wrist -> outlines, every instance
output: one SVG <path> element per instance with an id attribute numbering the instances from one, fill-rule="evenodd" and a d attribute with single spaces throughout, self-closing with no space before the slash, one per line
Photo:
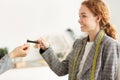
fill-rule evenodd
<path id="1" fill-rule="evenodd" d="M 49 48 L 44 49 L 46 50 L 40 49 L 39 48 L 39 53 L 42 54 Z"/>

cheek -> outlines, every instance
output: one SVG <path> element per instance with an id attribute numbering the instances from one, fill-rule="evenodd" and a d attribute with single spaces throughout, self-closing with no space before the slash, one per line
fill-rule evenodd
<path id="1" fill-rule="evenodd" d="M 93 21 L 89 20 L 88 19 L 85 23 L 84 31 L 88 32 L 95 29 L 96 27 L 96 23 Z"/>
<path id="2" fill-rule="evenodd" d="M 95 28 L 96 26 L 96 22 L 94 20 L 90 19 L 89 21 L 88 19 L 87 25 L 92 28 Z"/>

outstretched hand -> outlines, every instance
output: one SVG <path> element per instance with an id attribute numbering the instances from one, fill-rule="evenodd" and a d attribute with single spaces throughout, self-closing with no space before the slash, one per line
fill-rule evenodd
<path id="1" fill-rule="evenodd" d="M 25 57 L 29 51 L 30 44 L 29 46 L 29 44 L 25 44 L 17 47 L 9 54 L 10 58 L 23 57 Z"/>

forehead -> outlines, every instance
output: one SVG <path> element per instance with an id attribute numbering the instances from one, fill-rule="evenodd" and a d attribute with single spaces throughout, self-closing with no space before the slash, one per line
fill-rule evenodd
<path id="1" fill-rule="evenodd" d="M 89 7 L 88 9 L 85 5 L 81 5 L 79 10 L 79 14 L 92 14 L 92 13 L 89 9 Z"/>

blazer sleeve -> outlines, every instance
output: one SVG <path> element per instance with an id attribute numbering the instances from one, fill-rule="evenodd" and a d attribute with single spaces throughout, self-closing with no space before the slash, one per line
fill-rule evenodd
<path id="1" fill-rule="evenodd" d="M 53 48 L 48 48 L 42 55 L 41 53 L 42 56 L 45 60 L 49 66 L 58 76 L 62 76 L 68 73 L 68 62 L 69 61 L 65 60 L 61 62 L 60 61 L 54 53 L 55 52 L 51 49 Z"/>
<path id="2" fill-rule="evenodd" d="M 103 62 L 104 64 L 103 65 L 102 74 L 101 78 L 103 79 L 100 80 L 115 80 L 115 79 L 117 75 L 118 63 L 120 51 L 120 45 L 118 43 L 114 42 L 110 43 L 105 43 L 108 45 L 105 45 L 103 56 Z"/>
<path id="3" fill-rule="evenodd" d="M 0 74 L 1 74 L 6 71 L 14 67 L 14 66 L 11 59 L 10 59 L 9 55 L 6 55 L 0 59 Z"/>
<path id="4" fill-rule="evenodd" d="M 55 52 L 51 49 L 53 48 L 48 48 L 42 55 L 41 53 L 42 56 L 45 60 L 49 66 L 58 76 L 62 76 L 68 74 L 69 63 L 69 59 L 72 57 L 73 51 L 72 49 L 71 52 L 67 55 L 66 59 L 61 62 L 54 53 Z M 75 45 L 77 44 L 75 44 L 77 40 L 76 40 L 73 45 L 73 48 Z"/>

